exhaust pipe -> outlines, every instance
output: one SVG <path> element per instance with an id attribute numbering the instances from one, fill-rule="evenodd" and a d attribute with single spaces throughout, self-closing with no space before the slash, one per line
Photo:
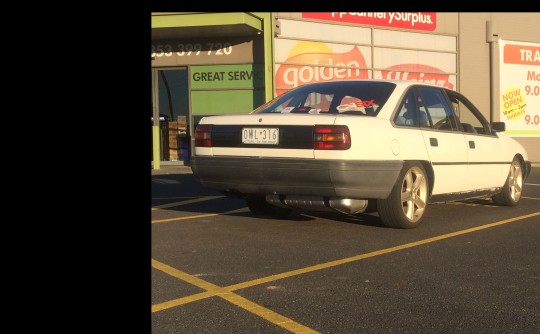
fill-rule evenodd
<path id="1" fill-rule="evenodd" d="M 324 197 L 324 198 L 312 196 L 294 196 L 272 195 L 266 195 L 266 200 L 268 203 L 278 207 L 289 208 L 297 208 L 309 211 L 336 211 L 345 214 L 352 214 L 363 213 L 366 209 L 368 204 L 368 200 L 362 199 L 350 199 L 334 197 Z"/>

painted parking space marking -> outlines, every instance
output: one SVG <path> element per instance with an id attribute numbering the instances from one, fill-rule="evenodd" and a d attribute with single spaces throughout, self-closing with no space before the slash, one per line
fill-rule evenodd
<path id="1" fill-rule="evenodd" d="M 158 205 L 151 208 L 152 211 L 156 210 L 169 208 L 183 205 L 201 202 L 215 199 L 224 197 L 226 196 L 207 196 L 205 197 L 197 198 L 189 200 L 175 202 L 161 205 Z"/>
<path id="2" fill-rule="evenodd" d="M 162 209 L 166 209 L 179 206 L 207 201 L 220 198 L 224 198 L 227 196 L 208 196 L 170 203 L 154 206 L 150 210 L 154 211 Z M 476 206 L 481 204 L 472 202 L 468 203 L 463 201 L 456 201 L 454 202 L 447 202 L 446 204 L 460 205 Z M 191 218 L 198 218 L 210 216 L 219 215 L 220 214 L 208 214 L 202 215 L 191 216 Z M 491 205 L 486 203 L 481 205 L 488 207 L 499 207 L 496 205 Z M 536 184 L 526 183 L 527 186 L 540 186 L 540 184 Z M 539 198 L 527 197 L 521 197 L 527 199 L 539 200 Z M 182 220 L 189 219 L 189 217 L 183 217 L 176 220 Z M 171 221 L 175 219 L 170 220 L 162 220 L 165 221 Z M 163 222 L 161 221 L 154 221 L 157 222 Z M 226 214 L 225 212 L 221 214 Z"/>
<path id="3" fill-rule="evenodd" d="M 169 219 L 152 220 L 151 222 L 152 224 L 176 221 L 193 219 L 198 218 L 202 218 L 221 215 L 235 214 L 236 213 L 246 212 L 249 210 L 245 207 L 237 209 L 219 213 L 215 213 L 196 215 L 192 215 L 183 217 L 167 218 Z"/>
<path id="4" fill-rule="evenodd" d="M 453 202 L 448 202 L 444 204 L 453 205 L 463 205 L 473 207 L 478 206 L 495 208 L 499 207 L 499 206 L 482 202 L 474 201 L 466 201 L 468 202 L 462 201 L 457 201 Z"/>
<path id="5" fill-rule="evenodd" d="M 152 259 L 152 266 L 172 276 L 182 280 L 203 289 L 207 290 L 206 294 L 206 298 L 216 296 L 220 297 L 237 306 L 260 317 L 293 333 L 319 333 L 314 330 L 253 302 L 232 292 L 230 289 L 220 287 L 167 265 Z M 168 302 L 152 306 L 152 312 L 156 312 L 174 306 L 175 303 Z"/>
<path id="6" fill-rule="evenodd" d="M 475 206 L 479 206 L 493 208 L 498 208 L 502 207 L 500 205 L 496 205 L 492 203 L 491 199 L 485 198 L 475 198 L 477 199 L 472 199 L 464 201 L 454 201 L 444 202 L 444 204 L 451 205 L 462 205 L 474 207 Z M 521 198 L 523 199 L 540 200 L 540 198 L 522 196 Z"/>
<path id="7" fill-rule="evenodd" d="M 193 302 L 202 299 L 218 296 L 263 318 L 294 333 L 315 333 L 316 331 L 304 326 L 235 294 L 232 294 L 233 291 L 308 273 L 341 265 L 418 246 L 490 228 L 522 220 L 540 215 L 540 211 L 479 226 L 445 234 L 409 243 L 362 254 L 350 257 L 319 264 L 236 284 L 224 287 L 219 287 L 194 276 L 188 274 L 173 268 L 156 260 L 152 259 L 152 266 L 157 269 L 169 274 L 184 281 L 197 286 L 206 290 L 205 292 L 199 293 L 157 304 L 152 305 L 152 313 Z"/>

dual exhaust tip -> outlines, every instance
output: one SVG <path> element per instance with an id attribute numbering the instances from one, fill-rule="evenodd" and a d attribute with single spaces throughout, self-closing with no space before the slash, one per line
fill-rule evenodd
<path id="1" fill-rule="evenodd" d="M 266 200 L 268 203 L 278 207 L 287 208 L 296 208 L 309 211 L 329 211 L 333 212 L 336 211 L 345 214 L 356 214 L 365 212 L 368 205 L 368 200 L 362 199 L 352 199 L 333 197 L 301 196 L 268 195 L 266 195 Z"/>

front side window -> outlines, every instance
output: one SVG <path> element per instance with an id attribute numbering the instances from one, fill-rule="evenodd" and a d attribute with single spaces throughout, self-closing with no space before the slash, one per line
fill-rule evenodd
<path id="1" fill-rule="evenodd" d="M 416 86 L 408 90 L 398 109 L 394 122 L 397 126 L 418 127 L 428 129 L 447 131 L 459 131 L 458 122 L 450 105 L 447 98 L 442 90 L 438 87 Z"/>
<path id="2" fill-rule="evenodd" d="M 474 110 L 474 106 L 467 100 L 459 94 L 453 91 L 447 91 L 447 93 L 455 111 L 463 130 L 464 133 L 479 134 L 490 135 L 491 133 L 489 123 L 484 119 L 478 116 Z"/>

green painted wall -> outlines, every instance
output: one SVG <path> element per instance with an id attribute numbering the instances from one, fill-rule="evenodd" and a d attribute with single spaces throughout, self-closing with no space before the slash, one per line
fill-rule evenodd
<path id="1" fill-rule="evenodd" d="M 236 64 L 234 65 L 214 65 L 192 66 L 190 72 L 191 100 L 191 106 L 192 114 L 215 114 L 238 113 L 246 113 L 251 111 L 265 102 L 265 87 L 264 66 L 255 64 Z"/>
<path id="2" fill-rule="evenodd" d="M 248 113 L 265 102 L 265 93 L 264 89 L 258 89 L 254 90 L 228 90 L 206 91 L 192 91 L 191 95 L 192 111 L 192 115 L 203 114 L 217 114 L 240 113 Z"/>

